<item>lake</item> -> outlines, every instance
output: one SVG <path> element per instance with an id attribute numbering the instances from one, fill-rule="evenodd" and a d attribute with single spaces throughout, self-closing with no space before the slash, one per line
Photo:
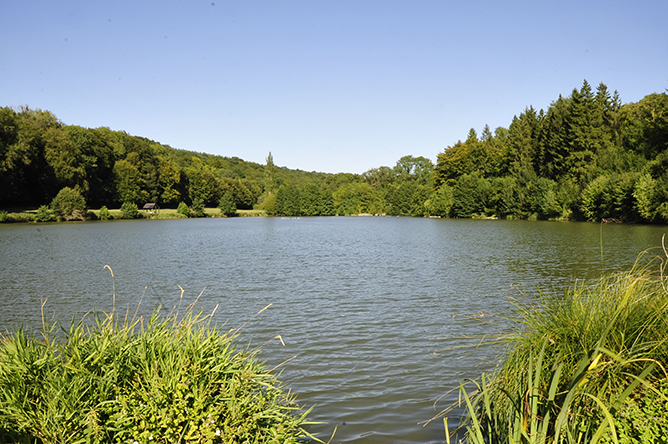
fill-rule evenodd
<path id="1" fill-rule="evenodd" d="M 436 443 L 445 440 L 442 419 L 422 425 L 457 398 L 456 391 L 444 396 L 463 380 L 493 369 L 499 350 L 492 347 L 458 348 L 479 341 L 459 337 L 482 337 L 507 328 L 500 319 L 512 312 L 511 298 L 536 290 L 562 292 L 574 279 L 593 278 L 607 272 L 629 268 L 642 250 L 659 246 L 667 227 L 584 223 L 372 217 L 331 217 L 327 218 L 233 218 L 0 225 L 0 331 L 10 330 L 20 324 L 35 330 L 41 326 L 41 301 L 48 298 L 44 312 L 64 321 L 93 309 L 110 310 L 115 289 L 117 309 L 135 311 L 141 299 L 140 314 L 147 314 L 160 305 L 167 311 L 179 304 L 191 303 L 201 294 L 198 306 L 208 314 L 218 305 L 214 319 L 228 328 L 244 325 L 241 346 L 263 344 L 261 356 L 270 368 L 294 357 L 282 366 L 281 380 L 298 395 L 300 405 L 314 406 L 310 419 L 323 422 L 308 429 L 326 441 L 336 426 L 335 443 Z M 273 338 L 279 334 L 286 345 Z M 255 317 L 269 303 L 271 307 Z"/>

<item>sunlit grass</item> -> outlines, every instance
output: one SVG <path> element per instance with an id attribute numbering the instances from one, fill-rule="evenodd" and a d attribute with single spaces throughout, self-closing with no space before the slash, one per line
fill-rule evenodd
<path id="1" fill-rule="evenodd" d="M 467 411 L 465 441 L 472 443 L 594 443 L 599 441 L 628 443 L 641 441 L 668 442 L 668 398 L 666 394 L 668 351 L 668 299 L 663 256 L 653 258 L 648 254 L 643 255 L 630 271 L 605 276 L 593 282 L 577 282 L 563 296 L 540 293 L 516 301 L 517 313 L 515 333 L 505 336 L 506 353 L 497 371 L 472 383 L 463 383 L 460 392 L 460 403 Z"/>
<path id="2" fill-rule="evenodd" d="M 307 423 L 306 412 L 295 403 L 295 398 L 277 379 L 277 369 L 268 369 L 257 357 L 258 349 L 237 350 L 235 340 L 239 329 L 223 330 L 212 324 L 211 317 L 195 313 L 191 305 L 181 314 L 161 315 L 158 309 L 149 319 L 125 317 L 121 319 L 114 314 L 96 313 L 68 325 L 50 324 L 35 336 L 21 328 L 0 338 L 0 442 L 39 443 L 294 443 L 309 434 L 303 428 Z"/>

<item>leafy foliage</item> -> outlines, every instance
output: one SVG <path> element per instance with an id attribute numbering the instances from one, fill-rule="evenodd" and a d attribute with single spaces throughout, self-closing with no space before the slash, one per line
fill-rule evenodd
<path id="1" fill-rule="evenodd" d="M 224 193 L 219 202 L 218 208 L 220 209 L 222 215 L 228 217 L 237 216 L 237 209 L 232 196 L 229 192 Z"/>
<path id="2" fill-rule="evenodd" d="M 236 330 L 225 332 L 213 326 L 208 318 L 194 313 L 190 307 L 183 315 L 162 316 L 156 311 L 150 320 L 119 319 L 113 314 L 95 314 L 91 322 L 80 321 L 62 328 L 56 323 L 36 337 L 20 329 L 2 338 L 0 352 L 0 435 L 11 442 L 68 443 L 170 443 L 179 442 L 234 443 L 295 443 L 307 434 L 302 428 L 306 423 L 305 415 L 294 402 L 294 396 L 286 393 L 276 376 L 257 360 L 257 350 L 237 351 L 234 343 Z"/>
<path id="3" fill-rule="evenodd" d="M 66 187 L 61 189 L 51 203 L 51 209 L 57 218 L 67 220 L 85 220 L 86 203 L 80 192 L 76 189 Z"/>
<path id="4" fill-rule="evenodd" d="M 206 217 L 204 202 L 202 199 L 195 199 L 193 202 L 192 206 L 190 208 L 190 216 L 193 217 Z"/>
<path id="5" fill-rule="evenodd" d="M 36 222 L 47 222 L 55 220 L 55 218 L 52 211 L 50 210 L 48 206 L 44 205 L 43 205 L 38 208 L 37 214 L 36 212 L 35 217 L 36 218 L 34 218 Z"/>
<path id="6" fill-rule="evenodd" d="M 190 217 L 190 215 L 191 213 L 189 208 L 185 202 L 180 202 L 177 209 L 177 212 L 185 217 Z"/>
<path id="7" fill-rule="evenodd" d="M 650 94 L 637 103 L 622 104 L 616 91 L 612 94 L 602 82 L 595 88 L 586 81 L 566 97 L 560 95 L 545 111 L 528 106 L 505 127 L 492 130 L 486 125 L 480 134 L 471 129 L 463 142 L 459 141 L 437 154 L 436 166 L 427 157 L 402 156 L 394 166 L 379 166 L 359 175 L 346 173 L 330 174 L 299 171 L 277 166 L 270 152 L 264 166 L 231 158 L 175 149 L 144 138 L 104 128 L 90 129 L 62 124 L 51 112 L 26 108 L 0 108 L 0 206 L 40 206 L 51 201 L 55 191 L 67 187 L 79 190 L 86 202 L 95 206 L 153 202 L 170 209 L 180 202 L 215 207 L 228 192 L 238 209 L 264 208 L 267 214 L 287 215 L 380 214 L 421 216 L 426 215 L 465 217 L 558 218 L 668 223 L 668 94 Z M 452 191 L 452 203 L 447 205 L 437 194 L 445 183 Z"/>
<path id="8" fill-rule="evenodd" d="M 665 389 L 668 376 L 663 365 L 668 359 L 668 296 L 664 286 L 663 261 L 646 260 L 644 255 L 633 270 L 603 277 L 593 282 L 577 282 L 563 297 L 542 293 L 516 305 L 520 314 L 516 321 L 517 331 L 504 337 L 508 350 L 499 369 L 492 375 L 483 375 L 472 394 L 461 392 L 467 408 L 468 441 L 473 443 L 494 442 L 541 443 L 555 442 L 633 442 L 640 437 L 666 436 L 668 432 L 668 416 L 656 414 L 664 411 L 668 402 L 668 393 Z"/>
<path id="9" fill-rule="evenodd" d="M 107 220 L 112 218 L 112 217 L 107 207 L 106 206 L 102 206 L 100 209 L 99 214 L 99 218 L 102 220 Z"/>
<path id="10" fill-rule="evenodd" d="M 142 216 L 135 202 L 124 202 L 121 207 L 121 215 L 122 219 L 134 219 L 141 218 Z"/>

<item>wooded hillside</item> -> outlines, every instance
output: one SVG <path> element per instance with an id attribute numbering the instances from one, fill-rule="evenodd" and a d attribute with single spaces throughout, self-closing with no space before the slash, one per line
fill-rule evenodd
<path id="1" fill-rule="evenodd" d="M 0 208 L 47 205 L 65 186 L 79 191 L 89 207 L 118 206 L 123 203 L 155 202 L 164 207 L 175 207 L 181 202 L 217 207 L 223 201 L 240 209 L 263 208 L 270 214 L 290 215 L 377 214 L 456 217 L 563 218 L 578 220 L 611 220 L 667 223 L 668 215 L 668 94 L 650 94 L 637 103 L 624 103 L 602 83 L 594 91 L 586 80 L 580 89 L 574 89 L 568 97 L 559 97 L 544 111 L 529 106 L 505 127 L 492 130 L 486 125 L 479 136 L 472 128 L 464 142 L 457 142 L 438 153 L 436 166 L 426 157 L 403 156 L 393 167 L 381 166 L 361 174 L 307 172 L 275 166 L 270 152 L 265 165 L 214 155 L 176 149 L 148 139 L 105 128 L 88 129 L 61 123 L 52 112 L 22 108 L 0 108 Z"/>

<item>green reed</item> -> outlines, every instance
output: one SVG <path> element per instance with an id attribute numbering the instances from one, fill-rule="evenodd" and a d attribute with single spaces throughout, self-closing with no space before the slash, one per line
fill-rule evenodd
<path id="1" fill-rule="evenodd" d="M 467 413 L 465 441 L 472 443 L 562 443 L 635 442 L 651 436 L 659 442 L 668 442 L 668 408 L 666 364 L 668 360 L 668 293 L 665 286 L 664 260 L 644 254 L 630 271 L 608 275 L 592 282 L 577 282 L 563 295 L 558 296 L 542 293 L 516 301 L 517 313 L 515 332 L 505 337 L 507 347 L 505 356 L 497 371 L 490 375 L 485 374 L 471 385 L 462 383 L 459 403 L 465 407 Z M 652 430 L 640 430 L 637 420 L 651 410 L 656 417 L 650 421 Z"/>
<path id="2" fill-rule="evenodd" d="M 148 319 L 117 318 L 114 314 L 97 313 L 65 327 L 57 323 L 46 326 L 38 336 L 20 329 L 0 338 L 0 442 L 37 443 L 293 443 L 309 435 L 304 429 L 307 413 L 295 403 L 295 396 L 285 389 L 275 373 L 257 359 L 258 349 L 238 351 L 235 346 L 238 330 L 224 331 L 213 325 L 210 316 L 202 316 L 189 307 L 182 315 L 174 314 L 162 316 L 158 310 Z"/>

